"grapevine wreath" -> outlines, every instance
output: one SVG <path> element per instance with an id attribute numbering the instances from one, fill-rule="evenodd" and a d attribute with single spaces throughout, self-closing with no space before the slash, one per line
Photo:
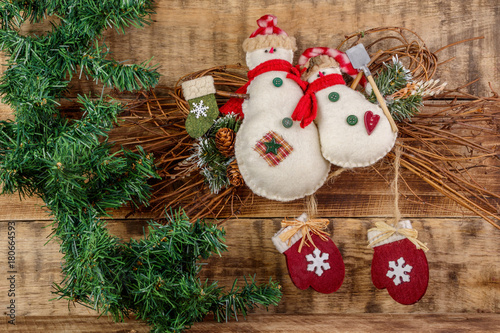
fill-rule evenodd
<path id="1" fill-rule="evenodd" d="M 400 139 L 395 144 L 401 148 L 400 166 L 407 175 L 414 174 L 439 192 L 498 228 L 499 213 L 494 203 L 500 196 L 479 184 L 470 175 L 461 171 L 479 165 L 488 166 L 490 161 L 498 159 L 495 146 L 486 146 L 478 144 L 484 137 L 498 138 L 499 121 L 497 107 L 500 101 L 497 93 L 493 89 L 490 97 L 479 97 L 461 91 L 478 80 L 454 89 L 444 89 L 446 85 L 434 78 L 439 66 L 452 60 L 438 61 L 439 52 L 458 43 L 431 52 L 417 34 L 405 28 L 390 27 L 371 29 L 347 36 L 335 49 L 347 49 L 363 40 L 368 50 L 378 50 L 371 54 L 370 68 L 397 124 Z M 234 158 L 234 142 L 241 121 L 233 114 L 220 114 L 208 131 L 202 137 L 192 138 L 185 129 L 186 118 L 190 113 L 189 105 L 182 93 L 182 83 L 191 80 L 211 76 L 215 84 L 217 105 L 222 108 L 227 102 L 229 97 L 246 97 L 234 92 L 245 85 L 247 67 L 240 65 L 224 65 L 192 73 L 181 78 L 174 88 L 160 87 L 153 91 L 141 93 L 120 117 L 126 123 L 112 133 L 113 138 L 123 146 L 132 148 L 139 142 L 146 151 L 155 153 L 160 180 L 154 183 L 150 209 L 161 216 L 164 205 L 172 207 L 183 206 L 192 218 L 225 215 L 237 215 L 254 196 L 246 189 Z M 357 171 L 386 179 L 385 172 L 394 162 L 396 152 L 392 151 L 375 165 Z M 333 180 L 347 170 L 333 166 L 328 177 Z M 433 205 L 416 196 L 404 195 L 404 199 L 424 205 Z M 372 93 L 366 96 L 371 102 L 376 103 L 376 96 Z M 409 186 L 404 179 L 401 174 L 403 184 Z M 433 99 L 446 100 L 438 103 Z"/>
<path id="2" fill-rule="evenodd" d="M 297 199 L 285 192 L 276 196 L 256 187 L 247 188 L 252 177 L 242 172 L 234 151 L 247 119 L 233 108 L 225 113 L 214 112 L 220 107 L 242 104 L 253 94 L 245 66 L 219 66 L 187 75 L 172 89 L 155 87 L 160 74 L 148 64 L 127 65 L 108 58 L 109 52 L 99 38 L 109 25 L 122 33 L 127 25 L 141 26 L 150 22 L 153 1 L 109 1 L 101 2 L 61 1 L 15 2 L 2 4 L 1 48 L 10 58 L 0 86 L 3 101 L 14 109 L 15 121 L 2 121 L 0 125 L 0 176 L 4 193 L 18 192 L 23 196 L 40 195 L 53 217 L 53 237 L 61 241 L 64 280 L 55 284 L 57 297 L 84 305 L 120 320 L 132 313 L 149 324 L 154 332 L 181 331 L 211 312 L 222 322 L 255 306 L 277 304 L 282 295 L 276 282 L 260 285 L 252 278 L 242 287 L 225 292 L 214 283 L 201 282 L 198 277 L 201 267 L 196 261 L 224 250 L 224 231 L 215 225 L 202 222 L 199 218 L 237 215 L 256 194 L 276 200 Z M 495 149 L 478 145 L 482 135 L 498 136 L 499 123 L 493 105 L 500 102 L 496 92 L 490 97 L 475 97 L 456 90 L 446 90 L 434 77 L 438 65 L 436 52 L 430 52 L 416 34 L 404 28 L 377 28 L 348 36 L 335 49 L 323 48 L 310 50 L 300 70 L 281 62 L 272 64 L 295 73 L 294 80 L 299 87 L 297 98 L 320 99 L 320 90 L 308 91 L 302 74 L 316 70 L 320 82 L 327 81 L 322 89 L 348 84 L 354 89 L 366 88 L 356 96 L 362 105 L 377 102 L 377 96 L 361 77 L 345 66 L 338 50 L 347 49 L 363 41 L 372 53 L 370 67 L 393 118 L 397 121 L 398 139 L 388 130 L 385 136 L 388 146 L 359 171 L 384 176 L 394 165 L 395 206 L 399 195 L 397 182 L 404 183 L 404 172 L 414 173 L 437 190 L 498 228 L 499 213 L 494 203 L 500 196 L 477 184 L 464 170 L 498 157 Z M 315 218 L 314 190 L 327 180 L 333 181 L 353 165 L 346 163 L 334 163 L 334 157 L 317 178 L 313 190 L 305 189 L 298 198 L 306 197 L 309 207 L 307 214 L 285 223 L 272 239 L 277 249 L 287 257 L 291 276 L 298 289 L 312 288 L 325 293 L 333 292 L 342 284 L 343 274 L 332 275 L 331 267 L 344 265 L 338 249 L 323 229 L 329 223 Z M 393 299 L 404 304 L 411 304 L 424 295 L 426 286 L 424 244 L 419 243 L 409 221 L 401 221 L 395 208 L 396 229 L 384 223 L 369 232 L 370 245 L 374 247 L 374 260 L 387 260 L 389 252 L 399 251 L 419 261 L 419 267 L 392 260 L 392 267 L 420 271 L 412 296 L 403 298 L 397 286 L 406 282 L 404 275 L 391 286 L 372 268 L 373 283 L 380 288 L 387 288 Z M 128 202 L 138 209 L 150 209 L 158 216 L 158 222 L 150 222 L 145 239 L 126 242 L 108 233 L 104 219 L 111 210 Z M 107 96 L 78 96 L 82 116 L 71 120 L 65 117 L 60 101 L 67 95 L 71 78 L 84 76 L 116 89 L 115 98 L 122 91 L 144 90 L 126 108 Z M 259 27 L 244 46 L 247 52 L 270 48 L 267 53 L 274 54 L 275 47 L 294 52 L 293 39 L 276 26 L 276 17 L 268 15 L 258 20 Z M 279 151 L 287 147 L 281 134 L 267 132 L 261 141 L 259 154 L 271 168 Z M 313 133 L 316 120 L 311 103 L 304 101 L 305 107 L 283 120 L 283 128 L 300 127 Z M 20 36 L 19 30 L 23 21 L 37 22 L 56 14 L 61 20 L 45 36 Z M 364 113 L 366 133 L 370 136 L 383 116 L 373 103 L 369 113 Z M 436 94 L 449 99 L 447 105 L 437 105 L 438 111 L 422 113 L 419 109 Z M 194 94 L 190 86 L 194 79 L 201 79 L 203 88 Z M 107 136 L 118 116 L 126 124 Z M 288 83 L 287 75 L 272 81 L 276 88 Z M 305 279 L 301 267 L 313 274 L 314 280 Z M 348 126 L 355 126 L 360 119 L 348 118 Z M 337 68 L 357 78 L 342 77 Z M 321 114 L 322 103 L 317 103 L 317 113 Z M 332 102 L 339 98 L 329 93 Z M 421 200 L 416 196 L 406 200 Z"/>

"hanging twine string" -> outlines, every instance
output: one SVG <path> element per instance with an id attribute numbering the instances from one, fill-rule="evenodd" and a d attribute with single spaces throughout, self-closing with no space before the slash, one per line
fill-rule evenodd
<path id="1" fill-rule="evenodd" d="M 315 217 L 317 214 L 318 213 L 317 208 L 317 202 L 315 194 L 313 194 L 306 197 L 306 206 L 307 216 L 311 217 Z"/>
<path id="2" fill-rule="evenodd" d="M 308 241 L 316 248 L 317 248 L 312 239 L 311 234 L 315 234 L 320 237 L 324 241 L 328 240 L 326 231 L 324 231 L 327 227 L 329 223 L 329 219 L 311 219 L 307 221 L 301 221 L 297 219 L 292 220 L 283 220 L 281 224 L 282 228 L 293 227 L 279 235 L 279 238 L 284 242 L 288 242 L 289 246 L 291 242 L 291 239 L 296 233 L 300 231 L 302 235 L 302 239 L 298 251 L 300 254 L 303 244 L 309 246 Z"/>
<path id="3" fill-rule="evenodd" d="M 394 170 L 395 168 L 394 175 L 394 179 L 391 185 L 394 195 L 394 216 L 395 224 L 399 222 L 401 219 L 401 213 L 399 207 L 399 175 L 400 169 L 401 151 L 401 147 L 397 142 L 396 145 L 395 151 Z"/>
<path id="4" fill-rule="evenodd" d="M 417 249 L 422 249 L 425 253 L 430 249 L 422 242 L 418 240 L 418 231 L 414 229 L 402 228 L 396 227 L 389 225 L 384 222 L 375 222 L 376 227 L 369 229 L 368 233 L 372 231 L 377 231 L 376 236 L 370 238 L 368 247 L 372 247 L 386 240 L 395 234 L 405 237 L 415 245 Z M 394 192 L 394 223 L 397 227 L 399 221 L 401 220 L 401 213 L 399 207 L 399 178 L 401 155 L 401 146 L 396 142 L 394 166 L 394 179 L 391 185 L 392 189 Z"/>

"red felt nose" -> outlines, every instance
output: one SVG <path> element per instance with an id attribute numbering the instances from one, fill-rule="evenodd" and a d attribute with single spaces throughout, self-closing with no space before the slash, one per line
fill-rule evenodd
<path id="1" fill-rule="evenodd" d="M 380 116 L 378 115 L 374 115 L 372 111 L 367 111 L 364 116 L 364 121 L 366 130 L 368 135 L 371 135 L 372 131 L 373 132 L 377 125 L 380 119 Z"/>
<path id="2" fill-rule="evenodd" d="M 271 46 L 270 53 L 274 53 L 274 48 L 272 47 Z"/>

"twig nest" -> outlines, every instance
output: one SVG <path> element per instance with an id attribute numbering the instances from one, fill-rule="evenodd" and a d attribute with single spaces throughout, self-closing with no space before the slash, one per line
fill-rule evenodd
<path id="1" fill-rule="evenodd" d="M 226 157 L 230 157 L 234 156 L 235 133 L 232 129 L 226 128 L 220 128 L 215 135 L 215 139 L 216 147 L 219 152 Z"/>
<path id="2" fill-rule="evenodd" d="M 236 187 L 239 187 L 245 184 L 242 176 L 239 170 L 238 165 L 236 160 L 234 160 L 228 165 L 227 172 L 227 176 L 229 180 L 230 184 Z"/>

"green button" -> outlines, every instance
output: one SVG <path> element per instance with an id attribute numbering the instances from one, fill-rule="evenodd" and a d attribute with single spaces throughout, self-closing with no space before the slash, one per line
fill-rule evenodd
<path id="1" fill-rule="evenodd" d="M 346 120 L 349 125 L 353 126 L 357 124 L 358 120 L 357 116 L 353 115 L 349 115 L 351 116 L 348 116 Z"/>
<path id="2" fill-rule="evenodd" d="M 289 128 L 293 126 L 293 120 L 291 118 L 285 117 L 287 118 L 283 118 L 282 123 L 282 124 L 285 128 Z"/>
<path id="3" fill-rule="evenodd" d="M 282 86 L 283 82 L 283 80 L 281 78 L 277 77 L 273 79 L 273 82 L 274 86 L 278 87 Z"/>
<path id="4" fill-rule="evenodd" d="M 338 101 L 340 97 L 338 93 L 337 92 L 333 92 L 331 93 L 330 93 L 328 97 L 330 101 L 334 102 Z"/>

